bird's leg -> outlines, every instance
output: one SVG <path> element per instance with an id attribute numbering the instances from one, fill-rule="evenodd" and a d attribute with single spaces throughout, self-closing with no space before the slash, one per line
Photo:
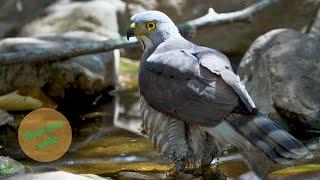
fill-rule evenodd
<path id="1" fill-rule="evenodd" d="M 144 119 L 144 129 L 146 134 L 154 145 L 156 149 L 160 153 L 164 160 L 175 165 L 177 172 L 181 172 L 184 170 L 188 154 L 189 154 L 189 148 L 186 140 L 185 131 L 185 125 L 183 121 L 175 120 L 168 116 L 156 113 L 157 114 L 151 115 L 149 113 L 148 119 Z"/>
<path id="2" fill-rule="evenodd" d="M 190 150 L 187 142 L 186 135 L 185 122 L 173 118 L 158 111 L 149 106 L 142 98 L 141 103 L 144 131 L 154 145 L 156 150 L 160 153 L 164 160 L 170 163 L 175 165 L 175 170 L 179 172 L 183 172 L 187 161 L 190 154 Z"/>
<path id="3" fill-rule="evenodd" d="M 172 161 L 174 162 L 177 172 L 184 172 L 188 155 L 190 155 L 189 148 L 189 147 L 186 140 L 185 131 L 185 126 L 184 122 L 173 119 L 170 119 L 166 127 L 167 131 L 161 131 L 166 134 L 165 136 L 166 142 L 162 143 L 159 143 L 160 147 L 161 147 L 161 151 L 160 151 L 163 156 L 168 157 L 169 162 Z"/>
<path id="4" fill-rule="evenodd" d="M 208 167 L 216 154 L 216 145 L 214 141 L 214 137 L 207 133 L 207 129 L 200 126 L 198 126 L 194 124 L 187 124 L 186 132 L 189 146 L 191 150 L 193 159 L 191 159 L 193 166 L 194 164 L 197 171 L 203 169 L 203 167 Z"/>

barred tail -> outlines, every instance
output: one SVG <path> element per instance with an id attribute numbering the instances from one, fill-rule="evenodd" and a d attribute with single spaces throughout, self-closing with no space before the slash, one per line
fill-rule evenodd
<path id="1" fill-rule="evenodd" d="M 257 115 L 247 115 L 232 113 L 226 119 L 232 126 L 235 130 L 243 136 L 254 145 L 264 152 L 267 156 L 275 161 L 275 162 L 283 164 L 290 164 L 292 159 L 307 158 L 312 156 L 311 152 L 300 142 L 295 138 L 287 132 L 279 128 L 274 122 L 259 114 Z"/>

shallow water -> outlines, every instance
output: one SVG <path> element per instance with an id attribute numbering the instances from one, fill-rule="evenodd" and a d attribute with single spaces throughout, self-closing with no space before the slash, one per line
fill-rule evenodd
<path id="1" fill-rule="evenodd" d="M 95 108 L 91 108 L 89 112 L 79 111 L 82 113 L 65 113 L 71 122 L 73 129 L 73 140 L 69 151 L 61 158 L 53 162 L 47 163 L 39 163 L 30 159 L 24 155 L 18 146 L 14 132 L 9 133 L 7 148 L 0 150 L 1 155 L 8 155 L 22 163 L 28 168 L 28 172 L 41 172 L 55 170 L 61 170 L 79 174 L 96 174 L 100 176 L 117 178 L 118 179 L 173 179 L 172 167 L 162 161 L 157 152 L 154 151 L 153 146 L 146 137 L 139 134 L 140 120 L 139 111 L 138 94 L 135 90 L 134 91 L 121 92 L 120 95 L 113 98 L 102 99 Z M 252 179 L 251 169 L 241 155 L 235 153 L 231 153 L 215 159 L 211 167 L 201 172 L 196 169 L 189 168 L 187 171 L 188 175 L 181 175 L 182 179 L 190 178 L 191 179 L 202 177 L 206 179 L 225 179 L 228 177 L 236 178 L 248 172 L 246 179 Z M 307 167 L 305 171 L 291 170 L 290 173 L 282 172 L 269 175 L 270 178 L 275 179 L 283 178 L 289 175 L 295 177 L 320 177 L 320 167 L 312 167 L 309 172 Z M 302 164 L 319 164 L 319 153 L 316 153 L 316 158 Z M 262 168 L 265 165 L 260 164 Z"/>

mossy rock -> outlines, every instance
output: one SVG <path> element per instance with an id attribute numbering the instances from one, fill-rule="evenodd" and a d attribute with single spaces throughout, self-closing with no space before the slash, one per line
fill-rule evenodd
<path id="1" fill-rule="evenodd" d="M 23 165 L 17 161 L 9 157 L 1 156 L 0 157 L 0 180 L 2 177 L 6 177 L 18 174 L 22 174 L 25 173 L 25 169 L 24 165 Z"/>

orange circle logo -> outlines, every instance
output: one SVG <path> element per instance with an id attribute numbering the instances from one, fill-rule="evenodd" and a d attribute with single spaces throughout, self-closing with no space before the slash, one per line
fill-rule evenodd
<path id="1" fill-rule="evenodd" d="M 37 161 L 44 162 L 48 162 L 56 160 L 64 155 L 68 149 L 71 143 L 72 137 L 72 132 L 71 127 L 67 119 L 59 112 L 53 109 L 45 108 L 41 108 L 31 112 L 26 116 L 24 118 L 19 126 L 18 135 L 19 144 L 26 155 L 33 159 Z"/>

